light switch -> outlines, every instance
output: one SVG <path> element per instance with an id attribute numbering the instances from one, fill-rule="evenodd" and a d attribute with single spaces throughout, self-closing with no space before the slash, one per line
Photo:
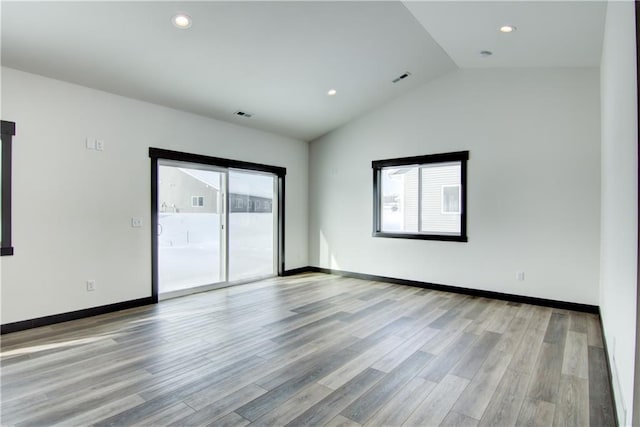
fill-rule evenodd
<path id="1" fill-rule="evenodd" d="M 86 140 L 86 149 L 91 150 L 95 150 L 96 148 L 96 139 L 94 138 L 87 137 Z"/>

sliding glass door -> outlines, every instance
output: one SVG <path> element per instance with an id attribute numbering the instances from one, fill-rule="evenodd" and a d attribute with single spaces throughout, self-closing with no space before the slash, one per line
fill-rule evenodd
<path id="1" fill-rule="evenodd" d="M 224 196 L 226 184 L 226 171 L 209 166 L 175 162 L 161 162 L 158 169 L 158 224 L 157 231 L 159 292 L 163 294 L 220 283 L 226 281 L 226 236 L 224 232 L 226 219 L 224 203 Z"/>
<path id="2" fill-rule="evenodd" d="M 154 233 L 153 240 L 153 292 L 156 297 L 168 298 L 277 275 L 282 258 L 282 223 L 280 194 L 284 193 L 284 169 L 221 159 L 151 149 L 152 162 L 152 196 Z M 168 153 L 167 157 L 193 158 L 197 161 L 186 161 L 152 155 L 157 152 Z M 249 168 L 236 167 L 247 164 Z"/>
<path id="3" fill-rule="evenodd" d="M 277 219 L 275 198 L 277 182 L 273 174 L 236 170 L 229 170 L 229 281 L 233 282 L 255 278 L 274 275 L 276 266 L 275 261 L 275 232 L 277 225 Z"/>

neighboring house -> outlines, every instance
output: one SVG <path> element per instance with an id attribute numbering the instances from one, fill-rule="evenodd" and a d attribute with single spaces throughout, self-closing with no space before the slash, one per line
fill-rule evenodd
<path id="1" fill-rule="evenodd" d="M 440 164 L 436 166 L 423 167 L 421 172 L 422 180 L 421 184 L 422 200 L 421 218 L 422 232 L 453 233 L 459 233 L 461 216 L 460 181 L 460 164 Z"/>
<path id="2" fill-rule="evenodd" d="M 220 182 L 220 175 L 216 173 L 210 173 L 174 167 L 160 166 L 160 180 L 158 188 L 158 198 L 161 213 L 221 213 Z M 242 194 L 230 193 L 229 201 L 230 207 L 229 212 L 271 213 L 273 208 L 273 202 L 271 198 Z"/>
<path id="3" fill-rule="evenodd" d="M 441 164 L 433 166 L 402 168 L 393 173 L 402 180 L 402 193 L 397 196 L 398 207 L 402 214 L 403 223 L 402 230 L 429 233 L 458 233 L 460 229 L 461 212 L 460 183 L 460 164 Z M 420 192 L 423 206 L 419 206 L 418 196 Z"/>
<path id="4" fill-rule="evenodd" d="M 229 213 L 241 212 L 264 213 L 272 213 L 272 199 L 263 197 L 230 193 L 229 201 L 230 205 Z"/>
<path id="5" fill-rule="evenodd" d="M 215 174 L 199 174 L 185 169 L 173 167 L 160 166 L 160 181 L 158 187 L 158 199 L 161 213 L 221 213 L 219 199 L 220 190 L 219 175 Z M 218 182 L 215 182 L 217 177 Z"/>

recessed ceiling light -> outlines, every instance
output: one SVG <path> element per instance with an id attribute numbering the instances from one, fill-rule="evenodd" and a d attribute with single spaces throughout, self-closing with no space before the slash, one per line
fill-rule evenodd
<path id="1" fill-rule="evenodd" d="M 505 25 L 499 28 L 499 30 L 500 32 L 505 33 L 510 33 L 516 31 L 516 27 L 514 26 L 509 25 Z"/>
<path id="2" fill-rule="evenodd" d="M 337 93 L 338 92 L 334 89 L 330 89 L 327 93 L 327 95 L 332 96 L 336 95 Z"/>
<path id="3" fill-rule="evenodd" d="M 492 55 L 493 54 L 492 52 L 487 50 L 484 50 L 480 52 L 480 55 L 483 57 L 488 57 Z"/>
<path id="4" fill-rule="evenodd" d="M 187 29 L 191 27 L 192 25 L 192 20 L 190 16 L 186 14 L 182 13 L 180 13 L 172 17 L 172 24 L 176 27 L 180 29 Z"/>

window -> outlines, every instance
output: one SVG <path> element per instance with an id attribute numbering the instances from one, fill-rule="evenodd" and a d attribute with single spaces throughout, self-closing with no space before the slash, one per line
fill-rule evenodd
<path id="1" fill-rule="evenodd" d="M 6 121 L 1 121 L 1 134 L 0 165 L 1 169 L 0 174 L 1 179 L 0 212 L 1 223 L 0 228 L 0 255 L 13 255 L 11 224 L 11 196 L 12 138 L 15 134 L 15 123 Z"/>
<path id="2" fill-rule="evenodd" d="M 467 242 L 466 227 L 466 165 L 469 155 L 468 151 L 372 161 L 374 181 L 374 202 L 373 237 L 386 237 Z"/>
<path id="3" fill-rule="evenodd" d="M 460 214 L 461 212 L 460 207 L 461 187 L 458 183 L 457 185 L 442 185 L 441 190 L 441 214 Z"/>
<path id="4" fill-rule="evenodd" d="M 204 196 L 192 196 L 192 207 L 204 207 Z"/>

